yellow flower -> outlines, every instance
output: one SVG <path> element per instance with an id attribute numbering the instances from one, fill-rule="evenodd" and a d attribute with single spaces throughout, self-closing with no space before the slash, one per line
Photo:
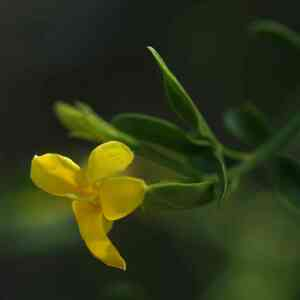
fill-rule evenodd
<path id="1" fill-rule="evenodd" d="M 86 168 L 82 169 L 69 158 L 56 154 L 46 154 L 39 156 L 34 156 L 31 167 L 31 179 L 38 187 L 47 192 L 56 196 L 66 197 L 72 200 L 72 206 L 79 228 L 82 237 L 92 254 L 107 265 L 125 270 L 126 268 L 126 263 L 110 240 L 107 235 L 112 227 L 113 221 L 117 220 L 126 216 L 135 210 L 143 202 L 146 186 L 143 180 L 131 177 L 119 176 L 115 175 L 124 171 L 134 158 L 132 151 L 125 145 L 119 142 L 111 141 L 98 146 L 90 154 Z"/>

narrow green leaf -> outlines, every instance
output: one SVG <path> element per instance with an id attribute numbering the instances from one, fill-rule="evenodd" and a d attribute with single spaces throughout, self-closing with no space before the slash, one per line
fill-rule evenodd
<path id="1" fill-rule="evenodd" d="M 238 109 L 234 109 L 227 111 L 224 115 L 224 123 L 227 130 L 234 136 L 239 139 L 244 143 L 251 146 L 256 146 L 260 145 L 265 142 L 271 135 L 271 128 L 265 115 L 260 111 L 251 103 L 247 103 Z"/>
<path id="2" fill-rule="evenodd" d="M 74 106 L 63 102 L 57 102 L 55 106 L 55 111 L 60 121 L 69 131 L 71 136 L 97 143 L 101 143 L 106 141 L 115 140 L 120 141 L 126 144 L 136 153 L 146 158 L 173 170 L 180 174 L 194 178 L 199 178 L 199 172 L 186 163 L 186 162 L 170 156 L 168 152 L 155 146 L 150 143 L 141 142 L 132 136 L 120 130 L 104 120 L 100 117 L 88 106 L 82 103 L 78 103 Z"/>
<path id="3" fill-rule="evenodd" d="M 219 202 L 222 202 L 227 197 L 229 188 L 229 181 L 227 167 L 224 158 L 223 153 L 221 149 L 214 149 L 206 147 L 197 153 L 189 155 L 190 164 L 194 166 L 197 169 L 203 174 L 215 174 L 218 178 L 214 188 L 215 195 Z"/>
<path id="4" fill-rule="evenodd" d="M 151 185 L 147 190 L 144 201 L 144 208 L 151 210 L 178 210 L 189 209 L 197 207 L 205 204 L 209 202 L 214 200 L 214 195 L 213 191 L 215 183 L 211 181 L 205 181 L 198 183 L 179 183 L 175 182 L 161 183 Z"/>
<path id="5" fill-rule="evenodd" d="M 217 160 L 218 164 L 218 171 L 217 173 L 220 180 L 219 181 L 216 187 L 216 192 L 220 203 L 224 201 L 226 199 L 228 192 L 228 177 L 227 170 L 222 152 L 219 150 L 218 149 L 215 153 L 215 156 Z"/>
<path id="6" fill-rule="evenodd" d="M 164 146 L 171 149 L 175 151 L 184 152 L 195 152 L 200 150 L 199 146 L 209 146 L 208 142 L 204 140 L 200 141 L 192 140 L 184 131 L 174 124 L 163 119 L 146 115 L 139 114 L 133 113 L 124 113 L 117 116 L 113 118 L 112 123 L 113 125 L 122 131 L 140 140 L 147 142 Z"/>
<path id="7" fill-rule="evenodd" d="M 276 186 L 280 194 L 290 203 L 296 208 L 300 209 L 300 162 L 297 161 L 289 157 L 278 157 L 275 161 L 277 179 Z"/>
<path id="8" fill-rule="evenodd" d="M 210 140 L 216 140 L 215 136 L 209 127 L 204 118 L 195 105 L 193 101 L 178 80 L 170 70 L 162 58 L 156 50 L 151 47 L 148 47 L 149 51 L 151 52 L 157 63 L 162 73 L 165 87 L 166 95 L 168 99 L 170 106 L 174 112 L 178 115 L 180 119 L 190 126 L 195 130 L 199 132 L 201 136 Z"/>
<path id="9" fill-rule="evenodd" d="M 60 101 L 55 103 L 54 110 L 58 118 L 62 125 L 68 129 L 71 136 L 82 139 L 98 143 L 107 141 L 112 140 L 118 140 L 126 143 L 132 147 L 136 146 L 135 145 L 135 140 L 120 131 L 107 122 L 99 116 L 87 105 L 78 101 L 75 105 L 73 105 Z"/>
<path id="10" fill-rule="evenodd" d="M 271 34 L 280 38 L 290 43 L 290 44 L 296 48 L 300 49 L 300 34 L 287 27 L 287 26 L 275 21 L 271 20 L 267 20 L 261 19 L 263 20 L 257 20 L 251 23 L 249 27 L 249 30 L 250 34 L 255 35 L 263 33 L 266 34 Z"/>

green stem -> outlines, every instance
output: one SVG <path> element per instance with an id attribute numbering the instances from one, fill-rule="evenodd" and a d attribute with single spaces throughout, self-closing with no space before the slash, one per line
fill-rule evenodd
<path id="1" fill-rule="evenodd" d="M 267 142 L 261 146 L 253 153 L 251 158 L 242 163 L 238 166 L 229 171 L 229 176 L 232 177 L 244 175 L 257 167 L 267 160 L 272 159 L 274 155 L 279 151 L 281 151 L 289 145 L 289 142 L 293 141 L 296 135 L 300 129 L 300 113 L 297 113 L 287 125 L 277 132 L 277 134 Z"/>
<path id="2" fill-rule="evenodd" d="M 294 140 L 295 136 L 300 130 L 300 112 L 297 115 L 293 117 L 291 121 L 284 127 L 278 131 L 276 135 L 267 142 L 259 147 L 254 153 L 247 157 L 247 160 L 245 160 L 236 167 L 234 167 L 228 171 L 228 178 L 231 179 L 235 177 L 239 177 L 244 175 L 248 173 L 254 169 L 258 167 L 263 163 L 273 158 L 278 151 L 282 152 L 284 148 L 288 146 L 290 142 Z M 207 176 L 203 180 L 210 180 L 216 182 L 220 180 L 216 173 L 211 175 Z"/>
<path id="3" fill-rule="evenodd" d="M 252 156 L 252 154 L 250 153 L 239 151 L 231 148 L 225 147 L 227 146 L 222 145 L 222 149 L 224 156 L 225 156 L 234 160 L 238 160 L 242 161 L 250 159 Z"/>

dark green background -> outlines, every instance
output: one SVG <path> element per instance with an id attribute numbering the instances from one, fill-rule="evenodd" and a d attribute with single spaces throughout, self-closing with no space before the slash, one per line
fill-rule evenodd
<path id="1" fill-rule="evenodd" d="M 0 18 L 0 96 L 1 171 L 0 222 L 0 299 L 140 299 L 265 299 L 298 299 L 300 295 L 299 279 L 300 245 L 300 214 L 287 206 L 271 189 L 272 182 L 263 183 L 259 180 L 243 183 L 239 193 L 219 208 L 215 204 L 196 211 L 155 216 L 143 215 L 128 218 L 115 226 L 112 237 L 128 261 L 127 273 L 107 268 L 90 256 L 79 237 L 73 218 L 64 207 L 35 189 L 29 179 L 30 160 L 35 153 L 60 152 L 79 158 L 94 146 L 87 143 L 68 139 L 65 131 L 58 123 L 52 111 L 54 100 L 84 100 L 106 119 L 120 112 L 141 112 L 174 119 L 167 107 L 158 69 L 146 48 L 149 44 L 158 50 L 189 92 L 220 138 L 233 146 L 240 147 L 225 131 L 222 125 L 222 111 L 250 100 L 271 116 L 273 129 L 285 123 L 288 114 L 299 107 L 299 86 L 300 52 L 278 39 L 269 36 L 249 37 L 247 30 L 249 23 L 259 18 L 271 18 L 300 31 L 300 4 L 295 1 L 195 1 L 91 0 L 29 1 L 6 0 L 1 3 Z M 150 166 L 137 172 L 147 178 L 159 178 L 162 172 Z"/>

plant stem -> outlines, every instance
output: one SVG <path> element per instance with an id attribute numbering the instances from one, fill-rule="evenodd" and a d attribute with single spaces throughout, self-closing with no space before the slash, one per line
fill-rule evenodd
<path id="1" fill-rule="evenodd" d="M 281 151 L 288 146 L 290 142 L 294 140 L 295 136 L 300 130 L 300 112 L 297 115 L 293 117 L 289 123 L 284 127 L 278 131 L 276 135 L 267 142 L 262 145 L 252 154 L 248 155 L 246 160 L 245 160 L 236 167 L 234 167 L 228 171 L 228 178 L 231 179 L 235 177 L 239 177 L 244 175 L 248 173 L 254 169 L 258 167 L 263 163 L 271 159 L 280 151 Z M 221 179 L 215 174 L 205 176 L 207 177 L 203 178 L 206 182 L 208 180 L 210 181 L 217 182 Z"/>
<path id="2" fill-rule="evenodd" d="M 289 123 L 284 127 L 278 131 L 276 135 L 267 142 L 259 147 L 251 156 L 251 158 L 245 161 L 238 166 L 234 168 L 229 171 L 229 176 L 231 177 L 240 176 L 245 174 L 254 169 L 260 165 L 264 162 L 270 159 L 279 151 L 281 151 L 288 146 L 290 142 L 294 140 L 295 136 L 300 129 L 300 113 L 293 117 Z"/>
<path id="3" fill-rule="evenodd" d="M 241 161 L 250 159 L 252 157 L 252 153 L 250 153 L 239 151 L 231 148 L 225 147 L 227 146 L 222 145 L 222 149 L 224 156 L 225 156 L 234 160 L 239 160 Z"/>
<path id="4" fill-rule="evenodd" d="M 243 175 L 247 173 L 256 168 L 266 161 L 273 158 L 274 154 L 288 146 L 290 141 L 292 141 L 300 129 L 300 113 L 299 113 L 291 119 L 287 125 L 278 131 L 276 135 L 267 142 L 262 145 L 254 152 L 250 154 L 234 150 L 229 148 L 223 147 L 222 149 L 224 154 L 234 159 L 238 159 L 243 161 L 237 166 L 229 170 L 228 174 L 229 178 L 238 177 Z M 166 166 L 182 174 L 195 178 L 199 178 L 200 174 L 194 169 L 183 162 L 177 161 L 157 151 L 156 151 L 155 155 L 160 163 L 164 162 L 165 166 Z M 211 175 L 204 178 L 219 181 L 218 177 L 215 175 Z M 144 156 L 149 157 L 145 149 L 141 151 L 141 147 L 140 149 L 136 149 Z M 154 153 L 155 149 L 151 149 L 152 153 L 152 158 Z"/>

